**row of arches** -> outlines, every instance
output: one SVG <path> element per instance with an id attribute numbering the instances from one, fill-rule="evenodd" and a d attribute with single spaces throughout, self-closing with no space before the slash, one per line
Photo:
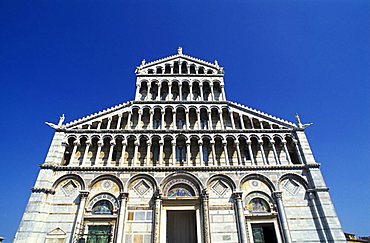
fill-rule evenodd
<path id="1" fill-rule="evenodd" d="M 181 81 L 175 80 L 170 81 L 164 80 L 159 81 L 155 80 L 150 81 L 148 80 L 141 80 L 137 85 L 136 92 L 136 96 L 135 100 L 148 101 L 226 101 L 224 86 L 218 81 L 208 82 L 210 81 L 191 81 L 185 80 Z"/>
<path id="2" fill-rule="evenodd" d="M 124 181 L 113 174 L 102 174 L 97 176 L 88 182 L 79 175 L 77 174 L 66 174 L 56 179 L 51 188 L 54 190 L 68 180 L 72 179 L 78 183 L 81 191 L 91 191 L 96 183 L 108 180 L 112 181 L 117 187 L 119 193 L 128 192 L 138 180 L 145 179 L 153 190 L 153 191 L 161 194 L 167 196 L 172 186 L 179 183 L 172 180 L 184 179 L 182 183 L 190 183 L 189 185 L 195 193 L 198 196 L 202 194 L 204 190 L 209 191 L 213 181 L 219 180 L 228 185 L 233 192 L 247 191 L 249 193 L 248 185 L 244 183 L 251 180 L 256 180 L 262 182 L 266 187 L 267 191 L 264 189 L 259 189 L 266 192 L 283 191 L 284 189 L 283 180 L 291 179 L 299 183 L 305 190 L 309 189 L 309 185 L 305 178 L 295 173 L 282 173 L 274 182 L 265 175 L 257 172 L 248 174 L 241 177 L 236 180 L 225 174 L 216 174 L 209 177 L 204 181 L 200 179 L 194 174 L 190 172 L 176 172 L 168 174 L 164 177 L 157 178 L 147 173 L 140 173 L 133 175 Z"/>
<path id="3" fill-rule="evenodd" d="M 79 128 L 86 129 L 171 129 L 203 130 L 246 129 L 280 129 L 285 127 L 244 114 L 236 110 L 231 109 L 226 106 L 220 108 L 216 107 L 194 106 L 187 107 L 179 105 L 175 107 L 171 106 L 157 106 L 153 107 L 147 106 L 137 106 L 133 105 L 131 110 L 98 120 L 92 121 L 91 123 L 83 125 Z"/>
<path id="4" fill-rule="evenodd" d="M 166 63 L 152 68 L 148 68 L 139 73 L 141 75 L 143 71 L 149 74 L 174 74 L 201 75 L 210 75 L 218 73 L 222 73 L 220 69 L 220 71 L 216 71 L 210 68 L 203 66 L 192 64 L 187 63 L 189 62 L 183 61 L 175 61 L 172 63 Z"/>
<path id="5" fill-rule="evenodd" d="M 69 166 L 226 166 L 249 165 L 278 165 L 303 164 L 303 160 L 297 140 L 289 135 L 282 137 L 276 134 L 272 136 L 266 135 L 259 136 L 255 135 L 246 136 L 242 135 L 236 136 L 232 135 L 220 136 L 222 135 L 208 136 L 202 136 L 192 135 L 188 136 L 182 135 L 175 136 L 169 135 L 160 136 L 156 135 L 151 136 L 143 135 L 139 136 L 129 135 L 128 136 L 120 135 L 113 137 L 109 135 L 91 135 L 93 136 L 82 135 L 78 137 L 74 135 L 70 135 L 63 144 L 65 148 L 62 165 Z"/>

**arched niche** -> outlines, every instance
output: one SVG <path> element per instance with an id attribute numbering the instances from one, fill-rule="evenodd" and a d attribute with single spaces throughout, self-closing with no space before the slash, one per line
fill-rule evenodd
<path id="1" fill-rule="evenodd" d="M 251 174 L 253 175 L 249 175 L 242 179 L 241 184 L 240 186 L 242 191 L 246 192 L 246 194 L 248 194 L 254 191 L 260 191 L 266 193 L 267 195 L 271 195 L 274 190 L 275 192 L 275 188 L 272 182 L 266 177 L 262 175 L 258 174 Z"/>

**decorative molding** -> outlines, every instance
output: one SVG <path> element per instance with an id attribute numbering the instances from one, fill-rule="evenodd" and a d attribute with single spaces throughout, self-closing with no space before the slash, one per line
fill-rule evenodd
<path id="1" fill-rule="evenodd" d="M 40 193 L 51 194 L 55 194 L 55 190 L 54 189 L 44 188 L 33 187 L 32 190 L 31 188 L 32 193 Z"/>
<path id="2" fill-rule="evenodd" d="M 55 171 L 105 171 L 128 172 L 171 172 L 194 171 L 209 171 L 207 172 L 216 171 L 269 171 L 296 170 L 300 170 L 314 168 L 319 168 L 321 164 L 293 165 L 266 165 L 244 166 L 196 166 L 192 167 L 184 166 L 180 167 L 178 166 L 154 167 L 156 166 L 150 167 L 143 166 L 141 167 L 130 167 L 108 166 L 91 166 L 87 167 L 77 166 L 59 166 L 44 164 L 39 166 L 43 169 L 51 169 Z"/>

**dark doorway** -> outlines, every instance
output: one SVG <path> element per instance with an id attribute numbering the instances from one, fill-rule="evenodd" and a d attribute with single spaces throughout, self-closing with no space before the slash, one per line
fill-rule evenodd
<path id="1" fill-rule="evenodd" d="M 109 243 L 111 240 L 111 226 L 105 225 L 99 225 L 95 226 L 89 226 L 88 229 L 87 243 Z"/>
<path id="2" fill-rule="evenodd" d="M 196 220 L 195 210 L 189 211 L 183 211 L 176 210 L 172 211 L 167 211 L 167 243 L 197 243 Z"/>
<path id="3" fill-rule="evenodd" d="M 274 224 L 272 223 L 268 223 L 264 224 L 252 224 L 252 231 L 254 242 L 255 243 L 277 243 L 276 233 L 274 228 Z"/>

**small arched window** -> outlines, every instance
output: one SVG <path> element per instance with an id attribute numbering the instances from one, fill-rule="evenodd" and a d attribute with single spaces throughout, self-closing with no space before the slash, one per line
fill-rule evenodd
<path id="1" fill-rule="evenodd" d="M 162 67 L 157 67 L 156 72 L 158 74 L 162 74 Z"/>
<path id="2" fill-rule="evenodd" d="M 198 74 L 204 74 L 204 68 L 203 67 L 199 67 L 198 72 Z"/>
<path id="3" fill-rule="evenodd" d="M 109 215 L 113 214 L 113 207 L 111 203 L 109 201 L 105 200 L 102 200 L 98 202 L 93 206 L 92 211 L 93 214 L 104 215 Z"/>

